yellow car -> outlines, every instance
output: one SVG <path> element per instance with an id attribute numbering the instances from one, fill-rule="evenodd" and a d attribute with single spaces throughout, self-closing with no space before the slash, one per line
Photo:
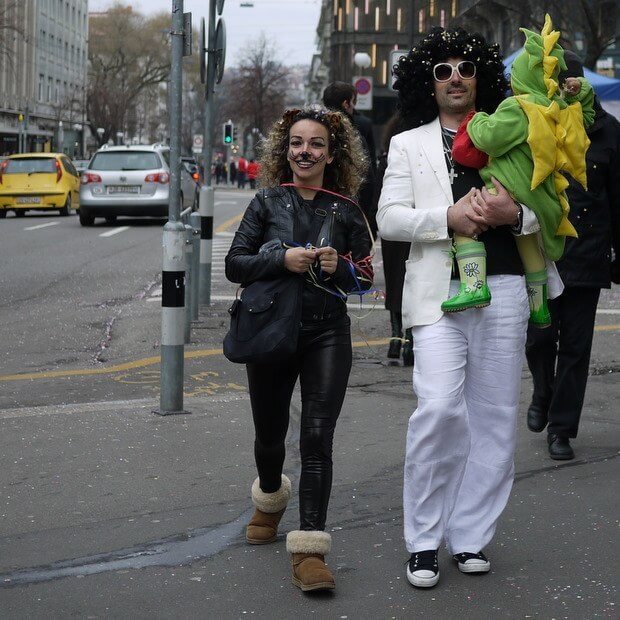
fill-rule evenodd
<path id="1" fill-rule="evenodd" d="M 0 218 L 5 218 L 8 210 L 13 210 L 18 217 L 24 216 L 27 210 L 39 210 L 58 209 L 61 215 L 67 216 L 72 208 L 79 208 L 80 175 L 67 156 L 59 153 L 30 153 L 12 155 L 0 164 Z"/>

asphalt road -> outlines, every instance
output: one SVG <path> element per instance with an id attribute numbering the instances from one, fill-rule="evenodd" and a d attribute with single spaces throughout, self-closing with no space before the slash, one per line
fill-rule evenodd
<path id="1" fill-rule="evenodd" d="M 225 361 L 219 350 L 228 323 L 226 309 L 235 287 L 224 280 L 222 264 L 235 222 L 250 198 L 249 192 L 217 191 L 216 196 L 213 306 L 202 311 L 186 350 L 185 403 L 192 415 L 162 417 L 151 414 L 158 401 L 159 375 L 158 355 L 160 320 L 161 221 L 119 220 L 115 226 L 80 227 L 76 218 L 32 216 L 0 221 L 1 298 L 0 303 L 0 613 L 1 618 L 446 618 L 616 618 L 617 544 L 618 433 L 620 311 L 618 287 L 602 295 L 595 335 L 590 377 L 575 461 L 557 464 L 547 457 L 544 435 L 531 434 L 520 417 L 515 489 L 488 552 L 493 572 L 480 578 L 460 574 L 442 553 L 440 585 L 429 591 L 414 590 L 406 581 L 401 502 L 403 447 L 408 418 L 414 408 L 410 369 L 384 363 L 389 321 L 380 304 L 351 309 L 355 358 L 350 386 L 336 434 L 334 484 L 328 521 L 334 548 L 328 559 L 338 582 L 334 595 L 306 596 L 292 586 L 283 533 L 297 527 L 297 500 L 292 501 L 281 526 L 283 534 L 275 544 L 255 548 L 244 544 L 243 529 L 250 512 L 249 489 L 255 474 L 248 396 L 243 368 Z M 299 474 L 298 450 L 299 402 L 295 395 L 285 468 L 296 486 Z M 521 407 L 523 415 L 531 392 L 531 379 L 524 368 Z"/>

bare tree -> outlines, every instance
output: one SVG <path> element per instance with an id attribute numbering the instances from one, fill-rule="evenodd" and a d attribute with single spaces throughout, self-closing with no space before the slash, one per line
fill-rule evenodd
<path id="1" fill-rule="evenodd" d="M 104 15 L 96 17 L 90 24 L 88 113 L 92 128 L 102 127 L 105 131 L 101 140 L 106 141 L 118 131 L 124 131 L 129 111 L 134 109 L 141 93 L 149 88 L 162 83 L 168 78 L 170 66 L 170 49 L 167 36 L 169 29 L 169 15 L 161 14 L 148 19 L 128 7 L 117 4 Z"/>
<path id="2" fill-rule="evenodd" d="M 14 48 L 15 36 L 25 36 L 24 30 L 20 22 L 19 10 L 22 3 L 18 0 L 2 0 L 0 3 L 0 57 L 4 58 L 8 62 L 12 64 Z"/>
<path id="3" fill-rule="evenodd" d="M 515 30 L 520 26 L 535 30 L 541 30 L 546 12 L 551 15 L 555 28 L 561 31 L 560 43 L 563 47 L 584 54 L 584 65 L 594 71 L 596 63 L 606 48 L 619 39 L 620 6 L 617 0 L 522 0 L 518 3 L 511 0 L 504 0 L 498 3 L 514 18 Z M 488 7 L 488 3 L 479 3 L 483 5 Z M 480 12 L 485 9 L 481 5 Z"/>
<path id="4" fill-rule="evenodd" d="M 276 58 L 276 50 L 267 40 L 263 32 L 257 41 L 249 46 L 234 74 L 234 79 L 228 79 L 222 91 L 225 104 L 222 108 L 226 117 L 245 122 L 250 129 L 255 128 L 261 133 L 265 133 L 269 127 L 284 110 L 287 90 L 288 69 Z"/>

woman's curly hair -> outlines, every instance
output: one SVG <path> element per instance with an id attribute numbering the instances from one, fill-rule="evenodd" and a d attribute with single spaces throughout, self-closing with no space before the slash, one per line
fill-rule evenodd
<path id="1" fill-rule="evenodd" d="M 328 150 L 333 159 L 332 163 L 326 165 L 322 187 L 353 198 L 357 196 L 360 187 L 365 177 L 369 162 L 358 133 L 348 118 L 340 112 L 328 110 L 319 106 L 312 106 L 301 109 L 291 109 L 286 111 L 281 119 L 275 122 L 261 148 L 260 167 L 260 182 L 263 187 L 273 187 L 293 180 L 293 175 L 288 158 L 290 129 L 298 121 L 308 119 L 318 122 L 326 128 L 328 133 Z"/>
<path id="2" fill-rule="evenodd" d="M 504 74 L 503 60 L 497 44 L 488 45 L 483 36 L 477 33 L 470 34 L 461 28 L 447 29 L 435 26 L 428 35 L 394 66 L 395 82 L 394 87 L 398 92 L 399 101 L 398 109 L 406 129 L 414 128 L 432 121 L 438 116 L 439 111 L 434 97 L 433 66 L 450 58 L 461 58 L 475 62 L 476 68 L 476 111 L 492 113 L 505 97 L 509 86 Z"/>

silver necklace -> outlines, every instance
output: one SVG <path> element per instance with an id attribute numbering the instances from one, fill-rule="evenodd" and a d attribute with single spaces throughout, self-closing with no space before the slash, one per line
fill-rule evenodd
<path id="1" fill-rule="evenodd" d="M 454 183 L 454 179 L 459 176 L 455 171 L 455 166 L 454 161 L 451 154 L 451 148 L 448 142 L 444 129 L 442 127 L 441 135 L 442 133 L 442 138 L 444 154 L 448 161 L 450 165 L 449 176 L 450 184 L 453 185 Z"/>

